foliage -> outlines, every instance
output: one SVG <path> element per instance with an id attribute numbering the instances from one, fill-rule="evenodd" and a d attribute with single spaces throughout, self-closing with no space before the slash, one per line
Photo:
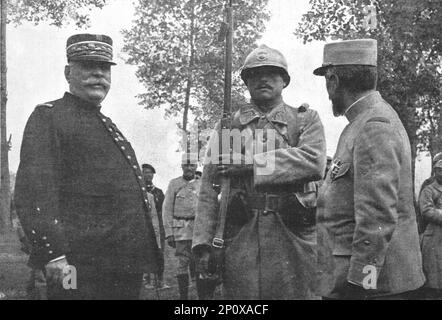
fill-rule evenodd
<path id="1" fill-rule="evenodd" d="M 201 0 L 180 1 L 176 0 L 159 0 L 155 1 L 139 1 L 136 10 L 136 19 L 131 30 L 124 30 L 126 42 L 123 50 L 128 54 L 127 62 L 138 66 L 136 74 L 145 87 L 145 91 L 139 94 L 140 103 L 148 109 L 166 106 L 166 116 L 175 116 L 183 114 L 183 129 L 187 130 L 187 110 L 194 114 L 202 127 L 212 125 L 214 120 L 220 117 L 223 102 L 224 58 L 224 42 L 218 40 L 220 27 L 224 16 L 224 0 L 205 1 Z M 269 17 L 265 7 L 269 0 L 234 0 L 233 4 L 234 12 L 234 37 L 233 70 L 239 69 L 244 56 L 253 49 L 256 41 L 264 30 L 264 23 Z M 233 80 L 232 97 L 234 102 L 244 101 L 243 85 L 237 73 Z"/>
<path id="2" fill-rule="evenodd" d="M 106 4 L 106 0 L 71 0 L 67 1 L 59 0 L 10 0 L 8 3 L 8 22 L 13 22 L 16 26 L 24 21 L 29 21 L 37 24 L 43 21 L 48 21 L 52 24 L 58 27 L 69 21 L 74 21 L 78 28 L 89 23 L 89 12 L 94 8 L 103 8 Z"/>
<path id="3" fill-rule="evenodd" d="M 310 9 L 304 16 L 295 33 L 306 42 L 314 40 L 351 39 L 371 37 L 378 40 L 379 89 L 384 97 L 397 111 L 408 133 L 413 149 L 413 156 L 419 150 L 425 150 L 442 149 L 442 145 L 432 145 L 436 140 L 428 138 L 441 133 L 440 109 L 442 104 L 441 85 L 442 25 L 442 2 L 438 0 L 384 0 L 380 1 L 352 0 L 329 1 L 321 0 L 310 0 Z M 377 10 L 369 10 L 371 4 Z"/>

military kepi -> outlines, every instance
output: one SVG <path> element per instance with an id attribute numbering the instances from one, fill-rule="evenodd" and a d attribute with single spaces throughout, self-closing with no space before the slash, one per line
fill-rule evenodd
<path id="1" fill-rule="evenodd" d="M 327 67 L 333 66 L 356 65 L 377 66 L 377 41 L 373 39 L 358 39 L 356 40 L 349 40 L 329 43 L 325 44 L 324 49 L 323 62 L 322 66 L 313 71 L 314 75 L 322 76 L 325 75 Z"/>
<path id="2" fill-rule="evenodd" d="M 105 62 L 113 65 L 117 64 L 112 61 L 113 57 L 113 41 L 109 36 L 97 34 L 77 34 L 68 38 L 66 46 L 67 61 L 90 61 Z"/>

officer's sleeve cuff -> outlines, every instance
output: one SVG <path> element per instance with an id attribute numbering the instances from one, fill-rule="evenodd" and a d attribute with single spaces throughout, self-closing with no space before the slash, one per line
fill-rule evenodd
<path id="1" fill-rule="evenodd" d="M 377 289 L 377 282 L 381 269 L 377 266 L 364 263 L 356 261 L 351 261 L 350 266 L 347 277 L 347 281 L 351 283 L 362 287 L 367 290 L 373 289 Z"/>
<path id="2" fill-rule="evenodd" d="M 66 257 L 64 254 L 63 256 L 61 256 L 50 261 L 48 262 L 51 263 L 56 262 L 67 258 Z"/>

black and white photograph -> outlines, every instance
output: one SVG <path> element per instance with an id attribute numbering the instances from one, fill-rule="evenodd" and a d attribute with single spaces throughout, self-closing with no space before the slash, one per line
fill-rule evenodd
<path id="1" fill-rule="evenodd" d="M 341 300 L 442 300 L 442 0 L 103 0 L 1 0 L 0 41 L 0 306 L 2 300 L 169 300 L 163 315 L 205 318 L 216 314 L 229 318 L 241 315 L 263 316 L 272 312 L 271 301 L 284 300 Z"/>

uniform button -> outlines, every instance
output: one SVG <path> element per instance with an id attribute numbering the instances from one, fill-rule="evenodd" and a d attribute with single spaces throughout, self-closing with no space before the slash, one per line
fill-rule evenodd
<path id="1" fill-rule="evenodd" d="M 35 230 L 30 231 L 33 233 L 31 234 L 36 234 Z"/>
<path id="2" fill-rule="evenodd" d="M 141 188 L 143 189 L 141 190 L 146 191 L 146 188 L 144 187 Z"/>
<path id="3" fill-rule="evenodd" d="M 137 179 L 142 180 L 142 177 L 140 176 L 137 177 L 139 178 Z"/>
<path id="4" fill-rule="evenodd" d="M 54 224 L 58 224 L 58 220 L 56 218 L 54 221 Z"/>
<path id="5" fill-rule="evenodd" d="M 45 236 L 41 238 L 43 239 L 41 240 L 47 240 L 47 237 Z"/>
<path id="6" fill-rule="evenodd" d="M 39 213 L 41 211 L 39 207 L 36 208 L 36 209 Z"/>
<path id="7" fill-rule="evenodd" d="M 113 132 L 112 128 L 108 128 L 108 130 L 109 132 Z"/>
<path id="8" fill-rule="evenodd" d="M 130 160 L 133 158 L 131 156 L 127 156 L 127 159 Z"/>
<path id="9" fill-rule="evenodd" d="M 127 149 L 123 146 L 121 146 L 121 150 L 125 151 L 123 150 Z"/>
<path id="10" fill-rule="evenodd" d="M 138 168 L 135 164 L 133 167 L 135 170 L 138 169 Z"/>
<path id="11" fill-rule="evenodd" d="M 118 139 L 116 138 L 114 138 L 114 141 L 118 142 Z"/>
<path id="12" fill-rule="evenodd" d="M 106 120 L 107 119 L 103 118 L 101 119 L 104 124 L 106 121 Z"/>
<path id="13" fill-rule="evenodd" d="M 47 245 L 46 243 L 46 247 L 50 247 L 50 246 L 49 242 Z"/>
<path id="14" fill-rule="evenodd" d="M 53 254 L 53 251 L 51 250 L 47 253 L 52 254 Z"/>

